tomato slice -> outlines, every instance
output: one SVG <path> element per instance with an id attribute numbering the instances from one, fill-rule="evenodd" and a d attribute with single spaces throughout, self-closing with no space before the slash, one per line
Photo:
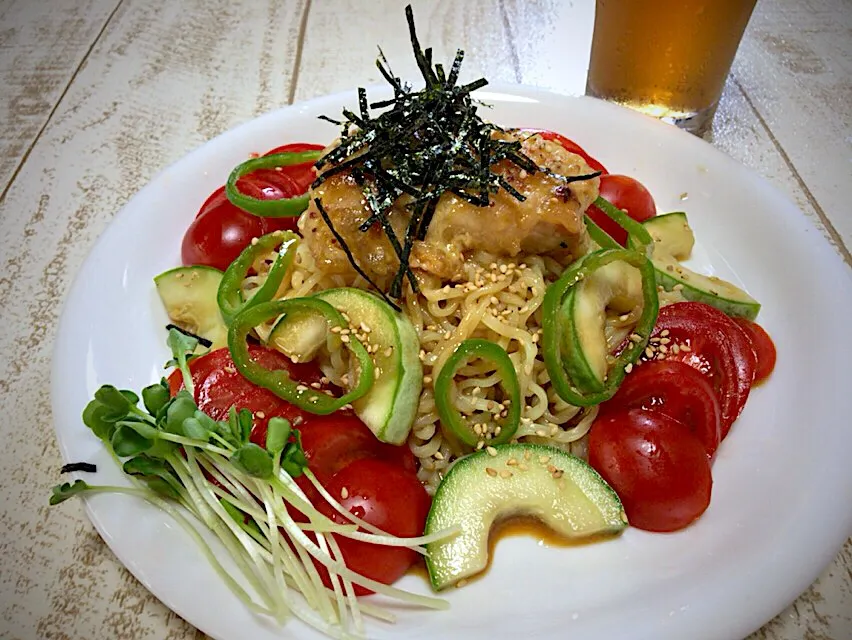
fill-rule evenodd
<path id="1" fill-rule="evenodd" d="M 605 199 L 620 209 L 625 210 L 630 217 L 638 222 L 642 222 L 656 215 L 656 207 L 653 198 L 648 190 L 638 181 L 628 176 L 615 174 L 601 176 L 600 183 L 600 195 Z M 626 246 L 627 238 L 627 232 L 595 205 L 590 205 L 586 212 L 592 220 L 622 246 Z"/>
<path id="2" fill-rule="evenodd" d="M 777 356 L 776 348 L 771 338 L 761 325 L 743 318 L 735 318 L 734 320 L 741 329 L 745 332 L 749 339 L 755 354 L 757 363 L 755 371 L 754 382 L 758 383 L 763 381 L 770 376 L 775 367 Z"/>
<path id="3" fill-rule="evenodd" d="M 316 177 L 316 174 L 313 168 L 314 163 L 310 162 L 280 168 L 282 171 L 272 170 L 278 173 L 282 173 L 290 179 L 295 187 L 295 191 L 288 195 L 282 197 L 291 197 L 295 195 L 300 195 L 306 192 Z M 319 151 L 325 148 L 324 146 L 310 143 L 291 143 L 273 149 L 264 155 L 270 155 L 275 153 L 290 152 L 295 153 L 307 151 Z"/>
<path id="4" fill-rule="evenodd" d="M 591 430 L 589 440 L 589 462 L 615 490 L 621 499 L 631 525 L 648 531 L 667 532 L 682 529 L 698 518 L 706 509 L 710 501 L 712 485 L 710 462 L 703 445 L 684 425 L 664 414 L 634 408 L 620 411 L 607 412 L 596 420 Z"/>
<path id="5" fill-rule="evenodd" d="M 661 308 L 652 337 L 669 338 L 667 359 L 685 362 L 708 376 L 718 397 L 721 409 L 721 438 L 724 439 L 745 405 L 753 382 L 755 370 L 755 355 L 748 338 L 741 328 L 722 312 L 706 304 L 697 302 L 681 302 Z M 678 347 L 678 353 L 674 353 L 673 345 Z"/>
<path id="6" fill-rule="evenodd" d="M 268 420 L 274 416 L 283 417 L 294 423 L 305 423 L 314 418 L 313 414 L 304 411 L 280 398 L 270 391 L 256 385 L 245 378 L 237 371 L 228 348 L 221 348 L 190 361 L 190 370 L 195 388 L 195 398 L 198 408 L 217 421 L 227 420 L 230 406 L 251 411 L 253 415 L 252 441 L 264 447 Z M 292 377 L 306 384 L 319 383 L 322 377 L 321 371 L 312 363 L 294 363 L 287 357 L 279 352 L 252 343 L 248 348 L 252 358 L 268 369 L 286 369 Z M 167 378 L 173 395 L 184 386 L 180 372 L 176 370 Z"/>
<path id="7" fill-rule="evenodd" d="M 554 141 L 558 143 L 569 152 L 574 153 L 584 158 L 584 159 L 593 171 L 599 171 L 604 175 L 608 174 L 607 169 L 596 159 L 587 153 L 580 145 L 560 134 L 554 131 L 538 129 L 521 129 L 522 132 L 531 134 L 536 133 L 544 139 Z"/>
<path id="8" fill-rule="evenodd" d="M 312 416 L 301 430 L 303 447 L 311 469 L 323 486 L 337 473 L 354 461 L 366 458 L 375 459 L 390 463 L 412 473 L 416 473 L 416 461 L 408 445 L 397 446 L 380 442 L 364 423 L 352 413 L 339 411 L 327 416 Z"/>
<path id="9" fill-rule="evenodd" d="M 349 464 L 334 475 L 326 488 L 349 512 L 388 533 L 402 537 L 422 536 L 431 501 L 415 474 L 391 463 L 371 458 L 362 458 Z M 391 584 L 401 577 L 417 559 L 417 553 L 407 548 L 386 546 L 352 540 L 333 533 L 348 568 L 364 576 L 386 584 Z M 347 523 L 347 519 L 323 501 L 316 508 L 336 522 Z M 355 591 L 358 596 L 372 592 L 356 584 Z M 330 586 L 327 573 L 318 566 L 325 585 Z"/>
<path id="10" fill-rule="evenodd" d="M 202 205 L 183 238 L 181 252 L 183 265 L 205 265 L 224 270 L 254 238 L 279 230 L 295 230 L 298 217 L 270 218 L 256 216 L 237 207 L 228 200 L 223 186 L 212 193 Z M 309 162 L 275 169 L 259 169 L 240 178 L 237 182 L 237 187 L 242 193 L 258 199 L 271 200 L 293 197 L 305 193 L 314 179 L 313 163 Z M 322 150 L 324 146 L 307 143 L 293 143 L 276 148 L 268 153 Z"/>
<path id="11" fill-rule="evenodd" d="M 667 415 L 688 427 L 703 445 L 708 456 L 712 457 L 721 440 L 721 409 L 715 392 L 708 378 L 696 369 L 683 362 L 666 360 L 648 362 L 636 367 L 625 379 L 615 396 L 601 406 L 602 413 L 632 408 L 639 408 Z"/>

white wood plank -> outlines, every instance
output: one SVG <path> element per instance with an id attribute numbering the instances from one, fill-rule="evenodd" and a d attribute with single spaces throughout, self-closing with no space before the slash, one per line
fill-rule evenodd
<path id="1" fill-rule="evenodd" d="M 353 89 L 354 85 L 363 86 L 385 83 L 375 66 L 379 44 L 388 59 L 395 74 L 403 79 L 416 80 L 420 77 L 413 56 L 402 3 L 391 0 L 364 2 L 357 0 L 338 0 L 334 2 L 312 2 L 295 99 L 301 100 L 329 93 Z M 473 80 L 485 75 L 492 81 L 517 82 L 517 73 L 508 31 L 502 17 L 500 0 L 486 0 L 474 2 L 416 0 L 412 3 L 420 45 L 433 47 L 433 58 L 449 67 L 457 48 L 464 48 L 466 56 L 462 68 L 462 80 Z"/>
<path id="2" fill-rule="evenodd" d="M 81 63 L 95 39 L 117 4 L 119 0 L 84 0 L 73 3 L 58 3 L 41 0 L 10 0 L 0 5 L 0 86 L 4 87 L 0 95 L 0 194 L 3 191 Z"/>
<path id="3" fill-rule="evenodd" d="M 288 101 L 304 2 L 299 1 L 255 0 L 248 9 L 227 0 L 124 0 L 53 116 L 0 205 L 0 348 L 0 440 L 4 441 L 0 463 L 6 481 L 0 499 L 0 634 L 5 638 L 103 638 L 155 640 L 195 637 L 195 630 L 166 609 L 123 569 L 96 535 L 76 502 L 48 509 L 49 487 L 59 480 L 60 457 L 52 430 L 49 400 L 49 373 L 54 330 L 67 288 L 93 242 L 120 207 L 159 170 L 217 133 Z M 26 26 L 35 46 L 48 46 L 54 34 L 39 35 L 38 23 Z M 79 24 L 71 2 L 68 10 L 70 25 Z M 76 12 L 85 12 L 90 4 L 77 0 Z"/>
<path id="4" fill-rule="evenodd" d="M 769 130 L 783 149 L 817 205 L 832 222 L 847 248 L 852 247 L 852 215 L 850 211 L 852 163 L 852 74 L 852 8 L 847 0 L 777 0 L 758 3 L 734 65 L 733 72 Z"/>

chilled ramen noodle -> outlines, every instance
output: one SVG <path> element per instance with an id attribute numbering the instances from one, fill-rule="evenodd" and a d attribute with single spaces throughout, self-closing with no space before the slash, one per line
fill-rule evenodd
<path id="1" fill-rule="evenodd" d="M 449 356 L 462 341 L 469 338 L 483 338 L 493 341 L 506 350 L 515 367 L 523 401 L 520 424 L 514 438 L 522 441 L 544 443 L 586 458 L 586 437 L 598 411 L 597 407 L 583 408 L 570 405 L 557 396 L 549 383 L 550 379 L 541 352 L 541 307 L 546 287 L 557 279 L 574 258 L 561 262 L 549 256 L 520 255 L 510 260 L 479 251 L 471 254 L 465 263 L 463 281 L 444 285 L 436 278 L 424 277 L 418 293 L 405 286 L 400 306 L 418 334 L 424 378 L 418 410 L 407 442 L 419 463 L 418 477 L 432 494 L 453 461 L 466 451 L 441 427 L 434 395 L 434 381 Z M 460 369 L 455 377 L 454 405 L 469 419 L 475 415 L 498 415 L 502 394 L 499 378 L 490 364 L 475 360 Z M 296 298 L 339 287 L 371 288 L 363 278 L 355 274 L 324 273 L 305 242 L 300 242 L 295 258 L 278 291 L 277 298 Z M 627 336 L 641 311 L 641 307 L 627 315 L 608 315 L 606 333 L 609 345 L 614 348 Z M 340 384 L 348 368 L 344 350 L 332 349 L 326 354 L 321 366 L 332 381 Z M 254 263 L 256 274 L 246 278 L 243 291 L 247 295 L 262 282 L 276 255 L 270 252 Z M 660 291 L 662 305 L 684 299 L 679 293 Z M 268 325 L 257 329 L 260 338 L 266 338 L 272 327 Z M 488 447 L 487 433 L 480 442 Z"/>

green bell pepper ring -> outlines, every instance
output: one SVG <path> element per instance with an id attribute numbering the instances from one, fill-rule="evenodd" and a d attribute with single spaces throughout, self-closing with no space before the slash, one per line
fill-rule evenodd
<path id="1" fill-rule="evenodd" d="M 587 255 L 568 268 L 559 279 L 547 288 L 542 306 L 542 347 L 544 360 L 554 389 L 563 400 L 575 406 L 594 406 L 609 399 L 616 393 L 626 374 L 625 367 L 638 359 L 647 345 L 659 311 L 659 303 L 653 265 L 646 256 L 632 249 L 603 249 Z M 632 333 L 640 337 L 639 342 L 631 340 L 609 369 L 603 389 L 588 392 L 577 388 L 570 375 L 573 364 L 566 362 L 563 347 L 563 324 L 565 320 L 562 311 L 566 298 L 573 293 L 576 284 L 600 267 L 618 260 L 623 261 L 639 269 L 642 279 L 643 311 Z"/>
<path id="2" fill-rule="evenodd" d="M 521 413 L 521 396 L 520 387 L 514 365 L 505 350 L 494 342 L 483 339 L 469 339 L 462 342 L 448 359 L 437 376 L 434 386 L 436 406 L 443 426 L 447 428 L 463 443 L 472 447 L 485 440 L 484 436 L 476 433 L 467 423 L 460 412 L 451 403 L 451 385 L 454 377 L 459 368 L 472 359 L 481 358 L 494 364 L 504 390 L 510 402 L 505 420 L 500 426 L 500 433 L 487 442 L 495 445 L 507 443 L 514 435 L 519 425 Z"/>
<path id="3" fill-rule="evenodd" d="M 300 238 L 297 234 L 289 231 L 276 231 L 257 239 L 247 246 L 225 271 L 217 292 L 217 303 L 226 325 L 230 325 L 234 318 L 239 312 L 263 302 L 267 302 L 273 299 L 286 273 L 293 262 Z M 265 281 L 252 295 L 247 301 L 243 299 L 242 284 L 253 264 L 259 255 L 273 249 L 280 244 L 275 260 L 270 268 Z"/>
<path id="4" fill-rule="evenodd" d="M 590 238 L 600 247 L 606 249 L 620 249 L 621 245 L 616 241 L 587 215 L 585 215 L 585 222 Z"/>
<path id="5" fill-rule="evenodd" d="M 248 212 L 261 217 L 291 217 L 300 215 L 308 206 L 309 198 L 307 194 L 284 199 L 270 200 L 261 200 L 241 193 L 237 187 L 237 181 L 242 177 L 258 169 L 273 169 L 280 167 L 317 161 L 322 155 L 322 151 L 305 151 L 303 152 L 282 152 L 254 158 L 242 163 L 233 169 L 226 183 L 226 195 L 229 201 L 236 206 Z"/>
<path id="6" fill-rule="evenodd" d="M 254 327 L 267 321 L 281 316 L 286 320 L 287 314 L 308 312 L 317 314 L 325 320 L 329 328 L 337 327 L 344 328 L 348 325 L 340 312 L 327 302 L 314 298 L 297 298 L 260 303 L 245 309 L 235 316 L 228 332 L 228 344 L 232 359 L 238 371 L 250 381 L 271 391 L 279 397 L 304 410 L 316 414 L 327 415 L 364 396 L 371 388 L 376 378 L 373 361 L 363 344 L 352 335 L 346 345 L 357 360 L 359 369 L 357 384 L 348 392 L 339 398 L 332 397 L 321 391 L 315 390 L 291 378 L 286 370 L 270 370 L 260 365 L 251 358 L 246 340 L 249 333 Z"/>
<path id="7" fill-rule="evenodd" d="M 599 195 L 593 203 L 611 219 L 627 231 L 630 241 L 629 246 L 649 256 L 653 248 L 653 241 L 647 229 L 640 223 L 634 220 L 624 211 L 620 209 Z M 590 229 L 590 234 L 593 240 L 603 247 L 605 247 L 610 243 L 603 242 L 594 236 Z M 598 227 L 599 232 L 609 237 L 608 234 Z"/>

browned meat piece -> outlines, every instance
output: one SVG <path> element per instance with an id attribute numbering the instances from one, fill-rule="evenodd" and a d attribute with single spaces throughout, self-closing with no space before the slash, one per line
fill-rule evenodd
<path id="1" fill-rule="evenodd" d="M 475 206 L 448 192 L 441 197 L 424 241 L 414 243 L 410 264 L 414 270 L 439 277 L 444 282 L 462 277 L 462 265 L 470 253 L 481 250 L 497 256 L 514 257 L 521 253 L 547 254 L 556 257 L 579 256 L 588 249 L 588 237 L 583 220 L 583 213 L 598 195 L 599 179 L 568 183 L 541 172 L 530 174 L 507 161 L 495 167 L 526 199 L 521 202 L 504 190 L 492 195 L 492 204 L 488 207 Z M 392 246 L 383 232 L 378 227 L 363 233 L 357 229 L 370 215 L 359 188 L 349 176 L 339 175 L 329 179 L 311 194 L 320 198 L 336 229 L 344 239 L 361 267 L 381 286 L 386 286 L 397 270 L 399 263 Z M 345 274 L 354 272 L 349 262 L 312 203 L 300 221 L 300 227 L 315 259 L 328 271 Z M 540 166 L 565 177 L 593 172 L 581 157 L 566 151 L 557 143 L 533 136 L 522 140 L 523 151 Z M 398 236 L 402 238 L 410 215 L 400 201 L 389 217 Z"/>

